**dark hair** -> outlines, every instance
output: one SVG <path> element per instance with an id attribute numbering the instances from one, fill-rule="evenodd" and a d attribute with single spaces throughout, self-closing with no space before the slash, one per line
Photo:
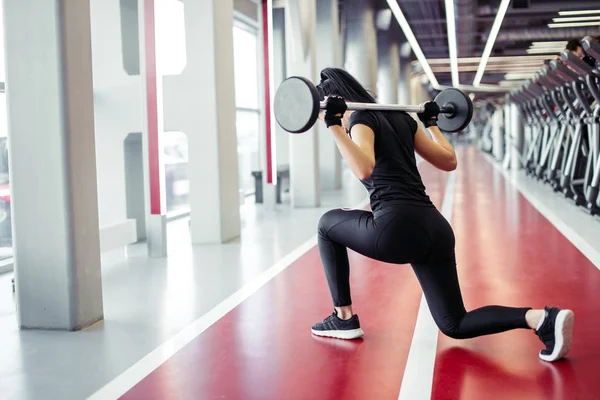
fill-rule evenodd
<path id="1" fill-rule="evenodd" d="M 345 101 L 351 102 L 374 103 L 376 102 L 374 98 L 353 76 L 343 69 L 337 68 L 325 68 L 320 72 L 321 81 L 316 87 L 319 94 L 322 99 L 326 96 L 334 95 L 343 97 Z"/>
<path id="2" fill-rule="evenodd" d="M 576 51 L 578 47 L 582 47 L 579 40 L 577 39 L 573 39 L 569 40 L 566 46 L 566 49 L 570 51 Z"/>

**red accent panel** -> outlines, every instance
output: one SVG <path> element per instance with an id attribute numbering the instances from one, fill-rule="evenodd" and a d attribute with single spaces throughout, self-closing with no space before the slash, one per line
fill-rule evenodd
<path id="1" fill-rule="evenodd" d="M 352 291 L 355 310 L 359 315 L 366 334 L 364 340 L 350 341 L 318 338 L 311 335 L 310 327 L 333 310 L 317 248 L 313 248 L 257 292 L 204 332 L 124 395 L 124 399 L 202 398 L 211 399 L 395 399 L 398 395 L 412 338 L 421 295 L 421 290 L 411 268 L 405 265 L 393 265 L 376 262 L 350 251 Z M 447 175 L 427 165 L 421 168 L 433 201 L 440 207 Z"/>
<path id="2" fill-rule="evenodd" d="M 268 185 L 273 183 L 272 153 L 271 130 L 272 130 L 271 121 L 271 104 L 270 100 L 271 96 L 270 77 L 270 68 L 269 47 L 270 43 L 268 19 L 271 11 L 268 6 L 268 2 L 265 0 L 262 1 L 262 12 L 263 22 L 262 26 L 263 36 L 264 72 L 265 94 L 266 138 L 266 176 Z"/>
<path id="3" fill-rule="evenodd" d="M 433 386 L 432 399 L 592 399 L 600 397 L 600 383 L 598 372 L 600 325 L 597 318 L 600 307 L 600 272 L 546 219 L 473 148 L 461 153 L 456 190 L 456 198 L 452 223 L 457 240 L 456 250 L 460 281 L 467 310 L 491 304 L 540 308 L 549 305 L 572 309 L 575 313 L 574 347 L 567 359 L 552 364 L 539 360 L 537 354 L 543 345 L 531 330 L 519 330 L 462 341 L 450 339 L 440 334 Z"/>
<path id="4" fill-rule="evenodd" d="M 156 54 L 155 45 L 155 31 L 154 0 L 144 0 L 145 65 L 146 69 L 147 107 L 148 133 L 149 168 L 150 202 L 151 214 L 158 215 L 162 213 L 160 188 L 159 135 L 158 119 L 157 88 Z"/>

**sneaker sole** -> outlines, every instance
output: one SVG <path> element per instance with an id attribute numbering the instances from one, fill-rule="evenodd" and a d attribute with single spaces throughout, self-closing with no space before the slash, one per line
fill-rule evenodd
<path id="1" fill-rule="evenodd" d="M 310 330 L 314 335 L 322 337 L 328 337 L 340 339 L 345 339 L 349 340 L 359 338 L 365 335 L 361 328 L 357 329 L 349 330 L 336 330 L 322 331 Z"/>
<path id="2" fill-rule="evenodd" d="M 545 355 L 540 352 L 539 356 L 542 360 L 551 362 L 563 358 L 570 350 L 572 345 L 574 321 L 574 313 L 570 310 L 560 310 L 556 318 L 555 325 L 555 345 L 552 354 L 548 355 Z"/>

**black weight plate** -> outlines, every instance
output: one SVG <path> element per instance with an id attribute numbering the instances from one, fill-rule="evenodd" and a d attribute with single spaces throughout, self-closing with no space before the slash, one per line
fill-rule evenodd
<path id="1" fill-rule="evenodd" d="M 464 130 L 469 124 L 471 120 L 473 112 L 473 105 L 471 100 L 465 92 L 455 88 L 450 88 L 442 91 L 436 96 L 435 101 L 441 109 L 448 107 L 453 107 L 454 111 L 453 113 L 447 114 L 440 112 L 438 119 L 438 125 L 439 129 L 445 132 L 458 132 Z"/>
<path id="2" fill-rule="evenodd" d="M 274 100 L 274 115 L 279 125 L 285 130 L 291 133 L 301 133 L 307 131 L 314 125 L 317 120 L 320 109 L 320 101 L 318 93 L 314 85 L 306 78 L 294 76 L 286 79 L 281 83 L 276 93 Z"/>

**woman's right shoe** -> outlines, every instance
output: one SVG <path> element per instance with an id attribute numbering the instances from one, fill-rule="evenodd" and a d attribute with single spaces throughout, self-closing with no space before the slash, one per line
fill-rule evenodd
<path id="1" fill-rule="evenodd" d="M 346 320 L 341 319 L 337 316 L 337 312 L 335 310 L 332 314 L 321 322 L 315 324 L 312 328 L 312 334 L 323 337 L 328 337 L 342 339 L 356 339 L 362 337 L 364 333 L 360 326 L 360 322 L 357 315 L 353 315 L 350 319 Z"/>
<path id="2" fill-rule="evenodd" d="M 551 362 L 563 358 L 570 350 L 572 345 L 574 321 L 574 313 L 570 310 L 563 310 L 553 307 L 546 306 L 543 322 L 539 329 L 534 331 L 547 348 L 540 351 L 539 356 L 542 360 Z"/>

